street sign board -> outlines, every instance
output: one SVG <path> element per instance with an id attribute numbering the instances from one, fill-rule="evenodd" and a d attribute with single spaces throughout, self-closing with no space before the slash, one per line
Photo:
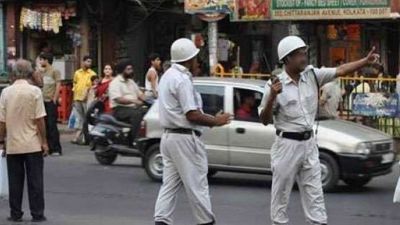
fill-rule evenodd
<path id="1" fill-rule="evenodd" d="M 296 20 L 319 19 L 358 19 L 389 18 L 391 11 L 391 0 L 305 0 L 301 1 L 295 0 L 272 0 L 271 17 L 275 20 Z"/>
<path id="2" fill-rule="evenodd" d="M 352 108 L 354 115 L 371 116 L 376 116 L 395 117 L 398 115 L 399 105 L 399 98 L 398 94 L 380 93 L 361 93 L 357 94 L 354 94 L 350 97 L 354 98 Z"/>
<path id="3" fill-rule="evenodd" d="M 393 0 L 185 0 L 185 12 L 192 14 L 200 13 L 220 13 L 229 14 L 232 21 L 249 21 L 282 20 L 315 20 L 338 19 L 373 19 L 390 18 L 392 10 L 391 8 Z"/>

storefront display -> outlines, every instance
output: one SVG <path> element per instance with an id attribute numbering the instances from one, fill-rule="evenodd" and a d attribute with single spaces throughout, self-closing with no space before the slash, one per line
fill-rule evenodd
<path id="1" fill-rule="evenodd" d="M 328 40 L 329 48 L 329 66 L 336 66 L 343 63 L 356 60 L 360 58 L 362 49 L 361 46 L 361 29 L 362 29 L 360 24 L 346 24 L 343 23 L 339 24 L 331 24 L 326 26 L 326 39 Z"/>
<path id="2" fill-rule="evenodd" d="M 75 8 L 56 7 L 52 7 L 43 6 L 35 8 L 22 7 L 20 17 L 20 30 L 29 29 L 50 32 L 59 33 L 60 29 L 63 25 L 63 19 L 67 20 L 71 17 L 76 16 Z"/>

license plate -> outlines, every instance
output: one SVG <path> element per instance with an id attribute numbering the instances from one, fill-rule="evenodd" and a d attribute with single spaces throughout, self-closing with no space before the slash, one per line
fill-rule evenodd
<path id="1" fill-rule="evenodd" d="M 381 163 L 386 164 L 384 163 L 389 163 L 393 162 L 394 158 L 394 153 L 389 153 L 387 154 L 386 154 L 382 156 L 382 160 Z"/>

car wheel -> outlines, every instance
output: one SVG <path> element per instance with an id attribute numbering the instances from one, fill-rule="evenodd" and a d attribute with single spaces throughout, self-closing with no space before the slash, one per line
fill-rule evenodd
<path id="1" fill-rule="evenodd" d="M 158 143 L 149 147 L 149 148 L 145 156 L 144 164 L 145 170 L 147 174 L 152 180 L 157 181 L 162 181 L 163 167 L 162 154 L 161 156 L 159 145 Z"/>
<path id="2" fill-rule="evenodd" d="M 346 178 L 348 179 L 343 179 L 344 182 L 351 187 L 358 188 L 360 188 L 364 186 L 369 183 L 372 179 L 373 178 L 354 178 L 350 179 Z"/>
<path id="3" fill-rule="evenodd" d="M 320 152 L 320 157 L 321 175 L 322 185 L 325 192 L 330 192 L 334 191 L 339 180 L 340 174 L 339 167 L 334 157 L 333 157 L 329 154 L 324 152 Z"/>
<path id="4" fill-rule="evenodd" d="M 114 163 L 117 158 L 118 155 L 116 153 L 102 152 L 95 152 L 95 157 L 98 162 L 102 165 L 110 165 Z"/>
<path id="5" fill-rule="evenodd" d="M 210 168 L 207 175 L 209 179 L 210 178 L 216 175 L 218 172 L 217 170 L 212 170 Z"/>

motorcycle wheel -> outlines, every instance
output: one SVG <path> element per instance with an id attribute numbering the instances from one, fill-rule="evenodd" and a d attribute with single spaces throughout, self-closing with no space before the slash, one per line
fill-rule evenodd
<path id="1" fill-rule="evenodd" d="M 95 157 L 98 162 L 102 165 L 112 165 L 115 161 L 116 160 L 118 155 L 116 153 L 112 153 L 106 152 L 108 153 L 103 153 L 95 152 Z"/>

